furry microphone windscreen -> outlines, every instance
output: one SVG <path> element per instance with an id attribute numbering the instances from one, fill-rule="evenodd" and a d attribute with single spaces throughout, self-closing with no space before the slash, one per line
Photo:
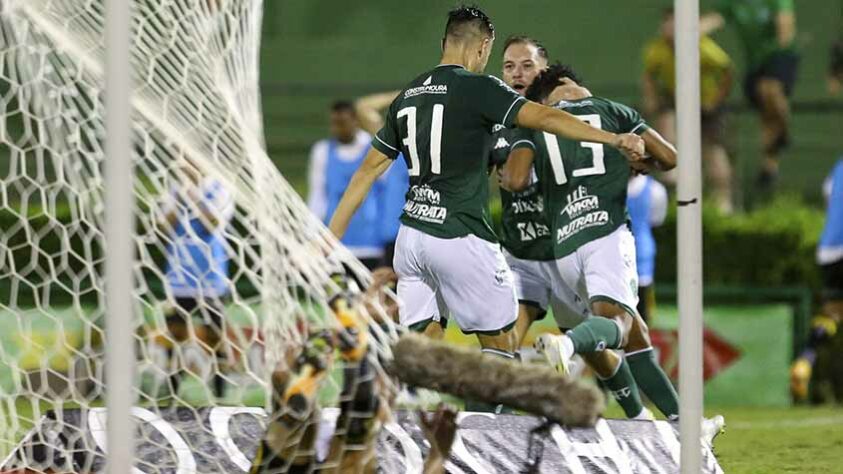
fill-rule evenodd
<path id="1" fill-rule="evenodd" d="M 536 364 L 522 363 L 484 354 L 478 350 L 456 346 L 441 342 L 414 333 L 404 333 L 393 348 L 394 359 L 390 364 L 389 370 L 403 382 L 409 385 L 443 392 L 465 399 L 492 404 L 500 404 L 546 418 L 567 426 L 593 426 L 605 408 L 605 397 L 596 387 L 563 377 L 551 368 Z"/>

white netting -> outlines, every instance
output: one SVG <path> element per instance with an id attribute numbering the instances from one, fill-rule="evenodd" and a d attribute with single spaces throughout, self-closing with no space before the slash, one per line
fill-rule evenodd
<path id="1" fill-rule="evenodd" d="M 242 405 L 269 406 L 270 372 L 284 362 L 290 347 L 299 347 L 309 329 L 336 324 L 327 302 L 339 289 L 330 274 L 342 266 L 364 282 L 369 274 L 343 250 L 329 261 L 324 255 L 331 239 L 270 161 L 264 149 L 258 79 L 262 0 L 134 0 L 132 61 L 136 82 L 132 103 L 136 210 L 135 297 L 121 308 L 109 308 L 134 319 L 139 357 L 137 402 L 146 421 L 163 416 L 164 405 L 187 406 L 201 418 L 199 406 Z M 103 407 L 109 381 L 103 379 L 105 358 L 103 272 L 104 158 L 104 0 L 2 0 L 0 20 L 0 164 L 0 396 L 0 457 L 11 453 L 30 429 L 52 409 L 61 444 L 77 450 L 94 449 L 85 436 L 96 416 L 76 432 L 60 424 L 70 409 Z M 198 262 L 222 251 L 230 265 L 221 285 L 202 286 L 195 309 L 178 341 L 165 321 L 183 307 L 184 289 L 175 290 L 170 277 L 181 265 L 218 274 L 214 266 Z M 388 358 L 387 340 L 394 336 L 394 327 L 382 317 L 369 326 L 372 351 Z M 321 397 L 324 404 L 337 403 L 345 364 L 339 357 Z M 151 463 L 138 453 L 141 472 L 173 472 L 186 461 L 176 456 Z M 66 452 L 40 456 L 64 461 L 80 471 L 79 462 L 101 462 Z M 214 331 L 205 324 L 223 313 L 222 344 L 214 355 Z M 140 433 L 148 443 L 173 444 L 153 428 Z M 208 446 L 194 445 L 199 438 L 183 437 L 191 452 L 199 453 Z M 221 251 L 198 235 L 214 232 Z M 225 392 L 222 398 L 213 390 L 220 379 Z M 367 310 L 382 313 L 384 308 L 377 304 Z M 221 466 L 208 472 L 224 472 L 231 467 Z"/>

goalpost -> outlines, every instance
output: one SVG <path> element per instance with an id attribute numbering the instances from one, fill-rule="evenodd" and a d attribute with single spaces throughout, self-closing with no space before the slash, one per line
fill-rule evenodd
<path id="1" fill-rule="evenodd" d="M 106 378 L 111 384 L 105 396 L 109 415 L 107 422 L 107 444 L 109 452 L 106 471 L 110 474 L 130 473 L 134 463 L 134 426 L 131 415 L 133 400 L 134 372 L 136 355 L 132 339 L 133 323 L 136 319 L 131 306 L 126 314 L 116 310 L 132 299 L 132 265 L 133 261 L 132 238 L 134 232 L 133 179 L 134 174 L 131 156 L 131 108 L 132 80 L 130 56 L 131 30 L 131 3 L 119 0 L 107 0 L 105 28 L 106 47 L 105 74 L 105 106 L 107 119 L 105 153 L 106 240 L 105 257 L 105 279 L 106 339 L 108 343 L 105 354 Z"/>
<path id="2" fill-rule="evenodd" d="M 701 472 L 702 454 L 700 445 L 701 421 L 703 414 L 703 353 L 702 273 L 701 160 L 699 29 L 699 0 L 675 0 L 675 25 L 677 130 L 679 151 L 677 198 L 678 206 L 678 301 L 680 317 L 679 336 L 679 384 L 680 406 L 681 472 L 685 474 L 695 474 Z"/>
<path id="3" fill-rule="evenodd" d="M 150 463 L 133 452 L 127 438 L 199 453 L 196 438 L 160 431 L 162 418 L 176 407 L 205 423 L 196 425 L 212 434 L 203 406 L 237 405 L 270 406 L 272 371 L 283 368 L 290 351 L 302 346 L 311 332 L 338 326 L 328 300 L 346 290 L 332 275 L 348 274 L 351 290 L 370 281 L 370 274 L 330 235 L 277 170 L 264 149 L 258 77 L 262 0 L 5 0 L 0 5 L 0 164 L 0 222 L 4 226 L 0 241 L 0 470 L 100 472 L 109 458 L 111 473 L 181 471 L 191 465 L 183 455 Z M 192 317 L 182 317 L 190 337 L 176 339 L 166 319 L 178 314 L 171 280 L 181 269 L 214 259 L 226 261 L 221 294 L 199 293 Z M 379 361 L 388 357 L 397 332 L 386 311 L 392 297 L 363 307 L 373 370 L 390 381 Z M 325 405 L 337 404 L 348 362 L 336 360 L 321 400 Z M 217 307 L 221 300 L 223 342 L 218 361 L 203 323 Z M 41 422 L 51 439 L 27 440 L 53 450 L 19 449 L 24 435 Z M 223 401 L 213 395 L 209 384 L 218 375 L 228 389 Z M 224 473 L 249 461 L 239 454 L 214 469 Z M 93 435 L 67 421 L 81 411 Z M 106 402 L 109 414 L 107 438 L 94 428 L 103 426 Z M 170 382 L 179 373 L 181 386 L 173 392 Z M 220 205 L 209 196 L 225 195 L 229 199 Z M 230 438 L 222 449 L 233 449 Z"/>

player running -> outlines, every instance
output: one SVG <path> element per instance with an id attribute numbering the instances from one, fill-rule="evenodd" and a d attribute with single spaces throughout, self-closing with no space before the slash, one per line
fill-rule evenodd
<path id="1" fill-rule="evenodd" d="M 564 330 L 573 328 L 585 319 L 589 311 L 584 301 L 569 287 L 559 280 L 550 230 L 539 182 L 546 177 L 534 174 L 532 180 L 523 191 L 512 193 L 502 186 L 500 190 L 502 205 L 502 225 L 501 242 L 507 262 L 512 270 L 519 309 L 515 330 L 516 348 L 520 348 L 532 322 L 544 318 L 550 305 L 557 326 Z M 650 419 L 653 415 L 643 405 L 636 382 L 625 360 L 612 350 L 586 354 L 584 358 L 630 419 Z M 502 79 L 512 88 L 523 95 L 539 73 L 548 67 L 548 51 L 535 39 L 525 36 L 512 36 L 504 44 Z M 504 166 L 517 130 L 497 126 L 495 145 L 492 151 L 492 162 L 498 166 Z"/>
<path id="2" fill-rule="evenodd" d="M 517 126 L 543 130 L 569 138 L 614 146 L 639 159 L 643 156 L 643 141 L 634 134 L 615 134 L 589 126 L 568 113 L 528 101 L 498 79 L 483 74 L 494 40 L 494 27 L 487 15 L 477 8 L 460 7 L 449 12 L 440 64 L 418 76 L 399 95 L 389 108 L 384 126 L 373 141 L 373 146 L 352 180 L 330 223 L 330 229 L 338 238 L 343 235 L 350 219 L 380 174 L 402 153 L 408 165 L 410 184 L 396 246 L 395 269 L 399 277 L 398 292 L 403 304 L 398 313 L 401 324 L 419 331 L 441 323 L 448 310 L 463 332 L 476 334 L 485 353 L 514 358 L 515 343 L 512 330 L 517 314 L 517 304 L 511 274 L 491 228 L 488 210 L 488 180 L 486 174 L 494 124 Z"/>

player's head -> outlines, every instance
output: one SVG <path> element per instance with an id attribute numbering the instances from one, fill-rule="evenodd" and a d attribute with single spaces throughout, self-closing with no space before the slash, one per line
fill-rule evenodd
<path id="1" fill-rule="evenodd" d="M 526 93 L 527 89 L 539 73 L 548 67 L 548 53 L 545 47 L 538 41 L 527 36 L 518 35 L 508 37 L 504 44 L 502 77 L 505 83 L 522 95 Z"/>
<path id="2" fill-rule="evenodd" d="M 663 12 L 661 25 L 660 26 L 660 33 L 662 37 L 671 42 L 674 42 L 675 33 L 674 10 L 673 8 L 666 8 Z"/>
<path id="3" fill-rule="evenodd" d="M 338 100 L 331 105 L 330 114 L 330 132 L 332 137 L 342 143 L 351 143 L 354 139 L 359 127 L 359 125 L 354 107 L 350 101 L 344 100 Z"/>
<path id="4" fill-rule="evenodd" d="M 442 41 L 443 55 L 460 56 L 464 67 L 473 72 L 482 72 L 485 68 L 491 52 L 495 36 L 494 27 L 489 17 L 479 8 L 472 6 L 461 6 L 449 11 L 444 37 Z"/>
<path id="5" fill-rule="evenodd" d="M 552 65 L 538 75 L 527 90 L 526 97 L 530 100 L 541 103 L 549 104 L 561 100 L 575 100 L 591 96 L 590 91 L 581 85 L 582 81 L 573 68 L 567 65 L 557 63 Z"/>

